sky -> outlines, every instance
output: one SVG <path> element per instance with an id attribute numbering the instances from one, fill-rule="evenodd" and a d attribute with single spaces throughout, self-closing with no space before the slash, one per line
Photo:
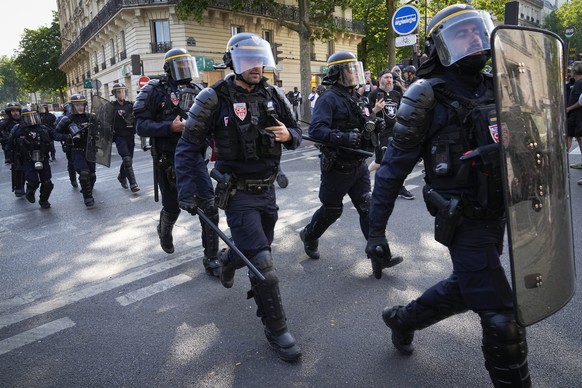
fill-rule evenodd
<path id="1" fill-rule="evenodd" d="M 0 24 L 0 52 L 0 56 L 12 56 L 18 47 L 25 28 L 35 30 L 42 26 L 50 26 L 52 19 L 52 10 L 57 11 L 57 0 L 20 0 L 7 7 L 3 1 L 4 11 L 10 13 L 5 16 Z"/>

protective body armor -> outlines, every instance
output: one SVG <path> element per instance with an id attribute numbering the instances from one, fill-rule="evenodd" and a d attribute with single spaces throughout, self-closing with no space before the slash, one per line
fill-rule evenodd
<path id="1" fill-rule="evenodd" d="M 90 129 L 89 126 L 95 124 L 95 119 L 91 113 L 84 113 L 82 114 L 72 114 L 66 117 L 70 118 L 70 123 L 65 120 L 61 120 L 57 126 L 57 132 L 64 134 L 70 134 L 72 137 L 72 149 L 80 149 L 85 150 L 87 147 L 88 134 Z M 73 129 L 76 125 L 77 128 Z"/>
<path id="2" fill-rule="evenodd" d="M 445 87 L 445 83 L 439 83 L 434 90 L 436 100 L 445 106 L 447 111 L 447 123 L 437 133 L 429 134 L 429 139 L 425 143 L 422 151 L 426 169 L 426 182 L 430 187 L 439 191 L 453 191 L 461 195 L 464 200 L 469 202 L 473 205 L 491 210 L 500 210 L 503 206 L 503 199 L 498 149 L 494 147 L 493 154 L 484 157 L 492 159 L 492 164 L 483 163 L 481 156 L 467 160 L 460 159 L 465 155 L 482 147 L 497 143 L 497 126 L 496 109 L 494 101 L 493 85 L 490 78 L 485 78 L 486 91 L 481 97 L 474 99 L 467 99 L 455 94 Z"/>
<path id="3" fill-rule="evenodd" d="M 333 92 L 340 101 L 345 101 L 349 108 L 344 114 L 338 114 L 334 116 L 331 128 L 346 133 L 350 132 L 357 128 L 362 134 L 362 138 L 359 149 L 367 151 L 371 151 L 375 148 L 372 143 L 371 136 L 375 135 L 373 132 L 369 133 L 365 130 L 369 119 L 365 111 L 365 102 L 360 99 L 359 95 L 355 93 L 351 95 L 342 87 L 335 85 L 328 89 Z M 337 159 L 342 160 L 362 159 L 361 155 L 330 147 L 321 147 L 324 154 L 328 152 L 336 154 Z M 371 121 L 371 129 L 372 131 L 376 128 Z"/>
<path id="4" fill-rule="evenodd" d="M 10 135 L 10 133 L 13 127 L 19 123 L 19 122 L 14 120 L 10 117 L 8 117 L 0 121 L 0 142 L 4 148 L 4 146 Z"/>
<path id="5" fill-rule="evenodd" d="M 237 90 L 232 82 L 222 80 L 212 87 L 219 96 L 223 96 L 229 103 L 230 118 L 225 126 L 218 126 L 215 131 L 214 139 L 215 143 L 215 152 L 217 160 L 257 160 L 267 157 L 281 157 L 281 143 L 276 143 L 274 135 L 264 128 L 275 125 L 274 120 L 277 116 L 273 105 L 273 98 L 278 95 L 271 86 L 259 87 L 252 93 L 242 93 Z M 280 98 L 279 103 L 284 104 Z"/>
<path id="6" fill-rule="evenodd" d="M 133 125 L 133 104 L 125 100 L 121 106 L 118 101 L 112 101 L 111 103 L 115 111 L 113 126 L 116 135 L 123 136 L 131 136 L 135 135 L 135 129 Z"/>
<path id="7" fill-rule="evenodd" d="M 24 160 L 31 160 L 37 162 L 43 162 L 48 156 L 52 140 L 51 136 L 46 128 L 42 126 L 33 126 L 25 128 L 19 125 L 14 128 L 15 132 L 15 147 L 17 148 L 17 152 L 24 156 Z"/>

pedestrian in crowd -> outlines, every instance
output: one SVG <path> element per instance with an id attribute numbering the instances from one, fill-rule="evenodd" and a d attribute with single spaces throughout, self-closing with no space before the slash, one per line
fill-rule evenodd
<path id="1" fill-rule="evenodd" d="M 413 82 L 414 82 L 418 79 L 416 75 L 416 67 L 412 65 L 411 65 L 404 67 L 403 74 L 404 82 L 407 89 Z"/>
<path id="2" fill-rule="evenodd" d="M 469 150 L 484 151 L 496 143 L 488 128 L 496 122 L 494 94 L 492 77 L 480 73 L 490 56 L 490 35 L 494 26 L 489 14 L 465 4 L 447 6 L 432 18 L 427 34 L 431 50 L 428 58 L 419 69 L 420 80 L 411 85 L 403 97 L 397 114 L 393 140 L 389 145 L 376 175 L 370 210 L 370 231 L 366 253 L 390 258 L 390 249 L 384 232 L 402 183 L 422 156 L 425 162 L 425 186 L 423 191 L 429 212 L 435 217 L 435 239 L 448 247 L 453 267 L 452 275 L 428 289 L 419 297 L 404 306 L 386 307 L 381 316 L 392 332 L 392 344 L 402 355 L 411 355 L 414 349 L 412 342 L 416 332 L 451 316 L 471 310 L 480 315 L 482 330 L 482 349 L 486 368 L 495 387 L 531 387 L 527 358 L 526 332 L 516 321 L 511 288 L 499 259 L 503 245 L 505 218 L 499 165 L 486 167 L 469 159 L 462 168 L 460 158 Z M 471 114 L 474 118 L 468 126 L 463 118 Z"/>
<path id="3" fill-rule="evenodd" d="M 393 129 L 396 119 L 396 114 L 402 97 L 401 93 L 397 91 L 394 83 L 392 73 L 386 69 L 379 73 L 379 87 L 369 94 L 368 110 L 376 117 L 383 119 L 386 125 L 378 136 L 379 141 L 374 150 L 375 158 L 368 167 L 369 172 L 375 171 L 380 165 L 386 147 L 393 137 Z M 409 191 L 403 185 L 399 193 L 399 197 L 403 199 L 412 200 L 416 197 Z"/>
<path id="4" fill-rule="evenodd" d="M 360 227 L 364 238 L 368 239 L 368 215 L 371 185 L 369 173 L 366 162 L 367 157 L 361 152 L 373 150 L 372 136 L 382 131 L 383 120 L 368 117 L 362 100 L 355 89 L 364 82 L 362 66 L 353 53 L 343 51 L 332 54 L 327 60 L 328 72 L 322 83 L 332 86 L 319 97 L 309 129 L 309 136 L 326 144 L 320 147 L 321 181 L 319 195 L 322 206 L 315 212 L 310 221 L 300 232 L 300 237 L 304 245 L 304 251 L 312 259 L 320 259 L 319 239 L 324 233 L 343 213 L 343 198 L 348 194 L 359 216 Z M 386 267 L 398 264 L 398 260 L 384 263 Z"/>
<path id="5" fill-rule="evenodd" d="M 22 108 L 20 123 L 14 126 L 6 146 L 7 152 L 13 155 L 20 155 L 26 182 L 26 190 L 25 197 L 29 203 L 33 203 L 36 201 L 35 194 L 40 185 L 39 205 L 43 209 L 47 209 L 52 206 L 48 200 L 54 187 L 49 159 L 49 154 L 51 149 L 50 145 L 54 140 L 63 141 L 70 139 L 70 135 L 66 134 L 58 134 L 53 127 L 43 125 L 41 118 L 37 111 L 28 105 L 27 107 Z"/>
<path id="6" fill-rule="evenodd" d="M 40 116 L 42 124 L 53 129 L 56 129 L 56 116 L 52 113 L 51 113 L 49 109 L 48 104 L 42 104 L 40 110 Z M 56 151 L 55 146 L 53 140 L 50 143 L 50 161 L 56 161 Z"/>
<path id="7" fill-rule="evenodd" d="M 291 100 L 289 101 L 292 103 L 294 119 L 297 121 L 300 121 L 302 116 L 301 113 L 302 105 L 303 103 L 301 94 L 297 87 L 294 87 L 294 91 L 293 91 Z"/>
<path id="8" fill-rule="evenodd" d="M 192 81 L 199 77 L 195 59 L 183 48 L 174 48 L 165 53 L 163 69 L 165 73 L 165 78 L 151 80 L 142 88 L 133 106 L 137 135 L 150 138 L 152 155 L 154 163 L 154 183 L 158 185 L 162 201 L 162 208 L 157 229 L 161 248 L 170 255 L 174 250 L 172 230 L 180 214 L 176 181 L 175 158 L 176 146 L 184 129 L 186 114 L 202 87 Z M 216 233 L 201 219 L 202 241 L 204 249 L 203 265 L 208 276 L 218 277 L 220 272 L 218 257 L 219 242 Z M 218 225 L 219 218 L 218 211 L 213 202 L 214 194 L 210 190 L 205 192 L 200 191 L 200 200 L 205 201 L 201 207 L 214 224 Z M 206 151 L 209 145 L 206 140 L 200 150 L 200 157 L 206 160 Z"/>
<path id="9" fill-rule="evenodd" d="M 72 142 L 66 142 L 62 141 L 61 144 L 64 155 L 65 154 L 67 161 L 67 169 L 71 186 L 74 188 L 78 188 L 77 177 L 71 153 L 72 146 Z M 63 110 L 63 114 L 57 118 L 55 124 L 58 129 L 58 125 L 63 118 L 69 116 L 71 113 L 71 104 L 67 101 L 64 105 Z"/>
<path id="10" fill-rule="evenodd" d="M 573 139 L 576 138 L 581 151 L 582 149 L 582 106 L 578 103 L 579 99 L 582 95 L 582 62 L 575 62 L 572 67 L 572 76 L 575 81 L 571 87 L 566 104 L 567 120 L 567 150 L 571 150 Z M 582 160 L 581 162 L 569 164 L 571 168 L 582 169 Z"/>
<path id="11" fill-rule="evenodd" d="M 14 192 L 16 197 L 23 197 L 25 194 L 24 188 L 25 180 L 21 156 L 14 154 L 9 154 L 6 150 L 7 143 L 12 130 L 21 120 L 21 105 L 17 102 L 10 102 L 6 104 L 5 109 L 6 118 L 0 121 L 0 139 L 5 158 L 5 164 L 10 164 L 11 168 L 12 191 Z"/>
<path id="12" fill-rule="evenodd" d="M 176 168 L 180 207 L 192 213 L 200 205 L 195 198 L 206 199 L 204 192 L 212 189 L 202 154 L 209 136 L 215 141 L 216 161 L 212 174 L 218 181 L 216 192 L 219 204 L 225 212 L 232 237 L 232 241 L 264 277 L 264 282 L 253 272 L 249 271 L 252 295 L 257 306 L 257 315 L 264 325 L 264 332 L 270 345 L 281 359 L 292 362 L 300 357 L 301 351 L 293 336 L 288 329 L 272 255 L 271 246 L 278 214 L 274 184 L 281 158 L 281 145 L 289 149 L 296 149 L 301 143 L 301 131 L 298 127 L 286 98 L 278 89 L 268 84 L 263 76 L 263 68 L 276 68 L 269 43 L 255 34 L 239 33 L 229 39 L 224 57 L 224 63 L 234 71 L 234 76 L 218 82 L 200 93 L 190 111 L 186 126 L 176 150 Z M 220 281 L 225 288 L 233 287 L 235 271 L 244 266 L 243 260 L 233 250 L 225 249 L 219 254 L 222 267 Z"/>
<path id="13" fill-rule="evenodd" d="M 378 87 L 378 81 L 372 77 L 371 72 L 369 69 L 365 69 L 364 72 L 364 78 L 365 82 L 361 85 L 359 85 L 357 92 L 358 92 L 360 96 L 367 99 L 370 93 Z"/>
<path id="14" fill-rule="evenodd" d="M 113 140 L 115 142 L 118 153 L 122 159 L 122 163 L 117 178 L 123 189 L 129 189 L 134 193 L 140 190 L 136 180 L 133 168 L 133 159 L 135 144 L 135 132 L 133 110 L 133 103 L 126 101 L 127 91 L 125 84 L 121 83 L 115 83 L 112 88 L 112 96 L 116 99 L 111 102 L 114 110 L 114 114 L 113 129 L 114 133 Z"/>
<path id="15" fill-rule="evenodd" d="M 69 98 L 70 110 L 58 123 L 56 129 L 58 133 L 71 135 L 71 140 L 68 144 L 71 156 L 71 160 L 78 177 L 81 191 L 86 207 L 93 207 L 95 203 L 93 196 L 93 190 L 96 180 L 96 166 L 95 162 L 89 161 L 86 156 L 88 143 L 87 139 L 92 126 L 99 125 L 94 115 L 87 112 L 87 100 L 85 96 L 81 94 L 75 93 Z M 74 179 L 71 178 L 71 184 Z"/>
<path id="16" fill-rule="evenodd" d="M 315 103 L 319 95 L 318 94 L 316 90 L 316 87 L 312 87 L 311 93 L 309 94 L 308 99 L 310 102 L 310 106 L 311 114 L 313 114 L 313 110 L 315 105 Z"/>

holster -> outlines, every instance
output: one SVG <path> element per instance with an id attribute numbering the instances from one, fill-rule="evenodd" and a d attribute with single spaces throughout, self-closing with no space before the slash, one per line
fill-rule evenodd
<path id="1" fill-rule="evenodd" d="M 337 161 L 337 154 L 332 151 L 326 149 L 326 148 L 322 147 L 321 149 L 322 153 L 320 155 L 320 167 L 322 172 L 330 172 L 334 167 Z"/>
<path id="2" fill-rule="evenodd" d="M 223 174 L 215 168 L 211 170 L 211 177 L 217 181 L 217 184 L 215 190 L 215 203 L 218 208 L 225 210 L 228 204 L 230 199 L 236 192 L 236 188 L 234 184 L 234 179 L 230 174 L 226 173 Z"/>
<path id="3" fill-rule="evenodd" d="M 460 198 L 453 197 L 448 200 L 442 196 L 427 185 L 423 189 L 423 195 L 429 211 L 435 218 L 435 240 L 440 243 L 448 247 L 453 240 L 457 226 L 460 222 L 463 214 L 460 204 Z"/>

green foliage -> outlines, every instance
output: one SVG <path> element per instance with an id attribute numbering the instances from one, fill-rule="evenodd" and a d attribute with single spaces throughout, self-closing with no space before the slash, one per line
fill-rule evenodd
<path id="1" fill-rule="evenodd" d="M 569 47 L 575 48 L 576 53 L 582 53 L 582 0 L 572 0 L 562 5 L 562 7 L 548 16 L 545 21 L 548 29 L 558 34 L 564 40 L 567 46 L 569 42 Z M 565 29 L 568 27 L 575 27 L 576 29 L 574 36 L 570 39 L 565 39 Z"/>
<path id="2" fill-rule="evenodd" d="M 0 105 L 3 107 L 7 102 L 16 101 L 23 102 L 26 98 L 26 93 L 20 87 L 20 82 L 19 76 L 15 69 L 14 62 L 14 58 L 3 56 L 0 59 Z"/>
<path id="3" fill-rule="evenodd" d="M 14 62 L 15 67 L 21 76 L 22 82 L 21 87 L 28 92 L 32 92 L 48 90 L 57 91 L 66 91 L 66 75 L 58 67 L 58 61 L 61 51 L 60 30 L 58 18 L 55 11 L 53 14 L 53 20 L 50 27 L 43 26 L 36 30 L 25 29 L 20 43 L 20 47 Z"/>

